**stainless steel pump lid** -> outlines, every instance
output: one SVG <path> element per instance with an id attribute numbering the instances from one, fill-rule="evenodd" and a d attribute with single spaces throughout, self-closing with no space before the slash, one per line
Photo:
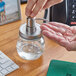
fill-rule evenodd
<path id="1" fill-rule="evenodd" d="M 35 23 L 35 26 L 34 24 L 33 28 L 30 29 L 35 30 L 33 33 L 28 33 L 30 32 L 26 30 L 31 28 L 27 27 L 27 24 L 26 23 L 22 25 L 19 30 L 19 36 L 25 39 L 29 40 L 38 39 L 42 37 L 40 26 L 39 24 Z"/>

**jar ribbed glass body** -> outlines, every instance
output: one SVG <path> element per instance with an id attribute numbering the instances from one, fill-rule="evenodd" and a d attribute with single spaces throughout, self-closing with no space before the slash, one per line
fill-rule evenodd
<path id="1" fill-rule="evenodd" d="M 36 39 L 31 40 L 25 39 L 19 36 L 19 38 L 17 42 L 16 49 L 17 47 L 17 51 L 20 57 L 27 60 L 34 60 L 39 58 L 43 53 L 45 45 L 45 42 L 43 37 Z"/>

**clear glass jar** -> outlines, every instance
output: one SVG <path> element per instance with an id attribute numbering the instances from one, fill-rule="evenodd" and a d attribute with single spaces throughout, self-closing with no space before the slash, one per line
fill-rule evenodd
<path id="1" fill-rule="evenodd" d="M 17 47 L 17 51 L 20 57 L 27 60 L 34 60 L 39 58 L 43 53 L 45 44 L 44 39 L 41 32 L 40 25 L 39 24 L 35 22 L 34 18 L 32 18 L 28 17 L 27 19 L 27 23 L 24 24 L 20 26 L 19 33 L 19 39 L 18 39 L 16 47 Z"/>
<path id="2" fill-rule="evenodd" d="M 43 53 L 45 44 L 44 39 L 43 37 L 42 37 L 38 39 L 31 40 L 23 39 L 23 38 L 19 36 L 19 38 L 17 42 L 17 46 L 15 47 L 17 47 L 17 51 L 20 57 L 27 60 L 34 60 L 39 58 Z"/>

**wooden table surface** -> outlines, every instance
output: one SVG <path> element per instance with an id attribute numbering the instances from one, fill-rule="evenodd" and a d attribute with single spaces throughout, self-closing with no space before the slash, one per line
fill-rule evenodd
<path id="1" fill-rule="evenodd" d="M 20 68 L 17 70 L 13 72 L 6 76 L 46 76 L 48 69 L 49 64 L 52 59 L 63 60 L 72 62 L 76 62 L 76 52 L 69 52 L 64 48 L 60 46 L 51 40 L 47 39 L 49 38 L 44 37 L 45 39 L 45 43 L 46 47 L 45 45 L 45 50 L 43 54 L 39 59 L 34 61 L 30 61 L 24 60 L 19 57 L 17 53 L 16 47 L 16 43 L 18 38 L 18 34 L 19 28 L 21 24 L 25 23 L 26 19 L 25 13 L 25 9 L 26 5 L 21 5 L 22 19 L 21 21 L 17 21 L 6 25 L 0 26 L 0 50 L 4 53 L 10 58 L 17 64 L 18 64 Z M 36 16 L 42 18 L 44 14 L 44 11 L 41 12 Z M 43 21 L 39 21 L 37 22 L 41 24 L 42 22 Z"/>

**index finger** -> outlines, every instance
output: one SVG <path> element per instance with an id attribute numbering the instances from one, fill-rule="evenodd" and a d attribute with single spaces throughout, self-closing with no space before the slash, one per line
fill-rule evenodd
<path id="1" fill-rule="evenodd" d="M 45 23 L 47 24 L 44 24 L 41 26 L 42 28 L 46 26 L 47 27 L 50 29 L 54 30 L 55 32 L 59 32 L 63 34 L 66 32 L 66 29 L 62 28 L 57 28 L 59 27 L 53 26 L 52 25 Z"/>
<path id="2" fill-rule="evenodd" d="M 62 23 L 56 22 L 50 22 L 48 23 L 57 27 L 65 28 L 66 29 L 70 29 L 70 26 L 67 25 Z"/>
<path id="3" fill-rule="evenodd" d="M 32 12 L 32 8 L 33 8 L 35 4 L 38 0 L 28 0 L 28 2 L 26 8 L 25 14 L 28 16 L 30 16 L 31 12 Z"/>
<path id="4" fill-rule="evenodd" d="M 47 1 L 48 0 L 38 0 L 35 7 L 34 8 L 32 12 L 31 17 L 35 17 L 43 7 Z"/>

